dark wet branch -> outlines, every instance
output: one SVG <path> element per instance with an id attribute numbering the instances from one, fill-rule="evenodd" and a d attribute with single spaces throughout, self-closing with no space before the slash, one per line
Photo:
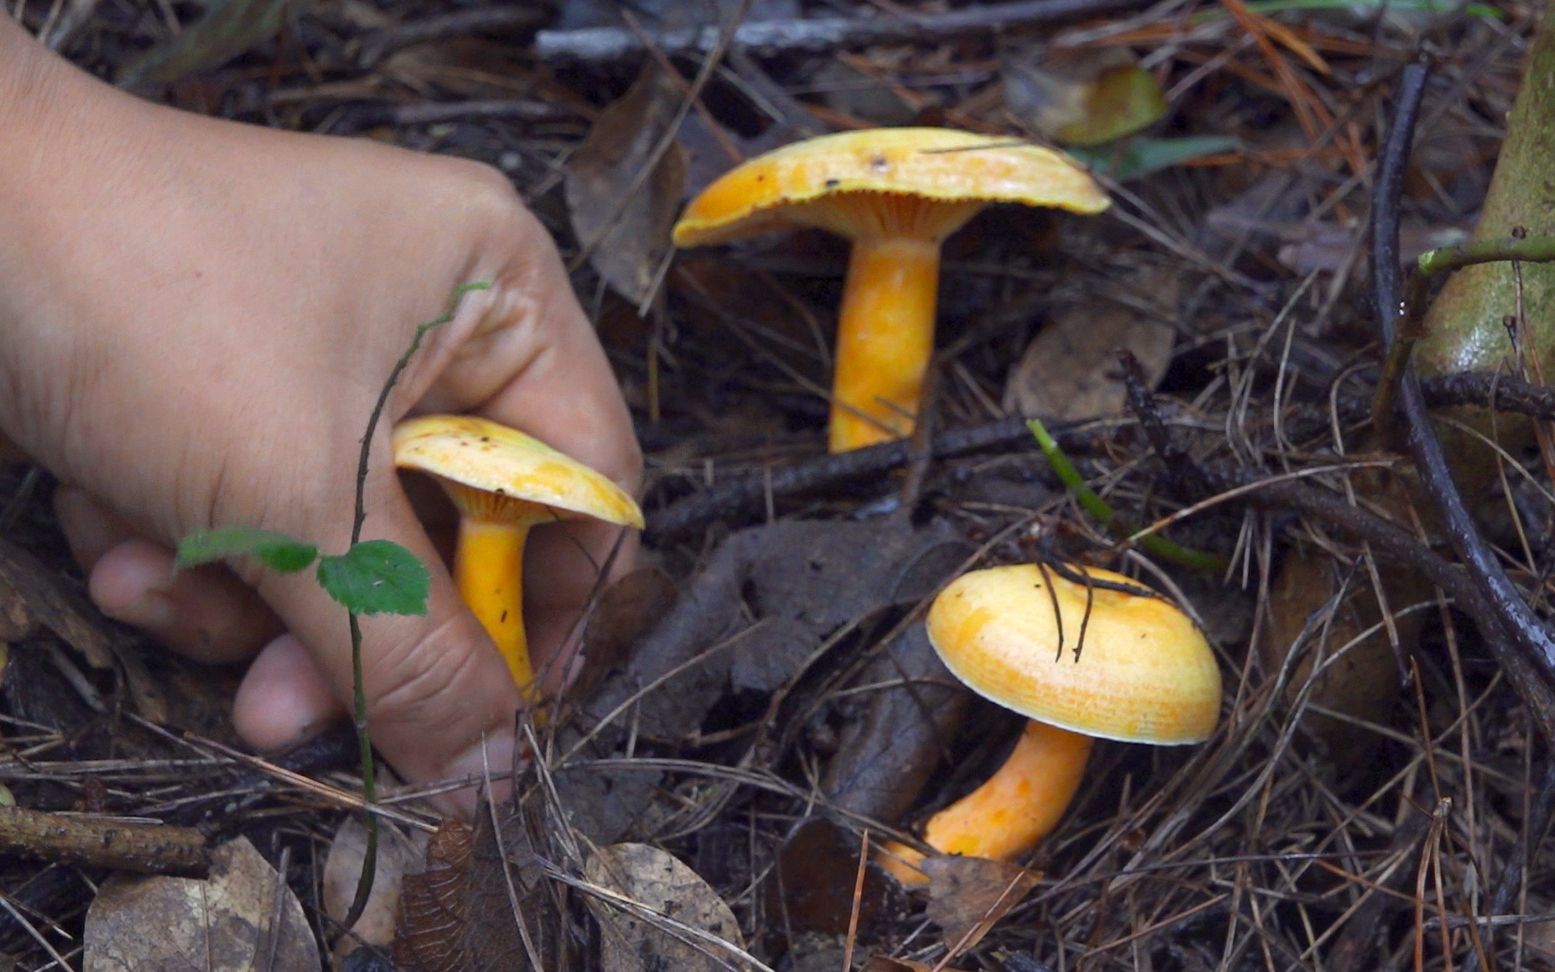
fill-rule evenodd
<path id="1" fill-rule="evenodd" d="M 1493 549 L 1482 536 L 1454 482 L 1416 373 L 1408 368 L 1400 381 L 1398 403 L 1408 449 L 1418 470 L 1422 490 L 1434 506 L 1453 549 L 1462 560 L 1479 598 L 1470 610 L 1487 643 L 1538 722 L 1547 741 L 1555 741 L 1555 699 L 1546 680 L 1555 676 L 1555 642 L 1507 575 Z M 1415 125 L 1426 84 L 1428 69 L 1418 64 L 1405 68 L 1396 97 L 1397 113 L 1381 158 L 1373 206 L 1372 260 L 1378 320 L 1384 347 L 1394 342 L 1402 297 L 1398 240 L 1401 190 Z"/>
<path id="2" fill-rule="evenodd" d="M 904 442 L 891 442 L 836 455 L 821 456 L 736 479 L 681 499 L 649 516 L 648 537 L 656 543 L 672 542 L 721 519 L 741 523 L 765 510 L 767 496 L 783 498 L 817 493 L 881 477 L 907 463 L 912 448 Z M 1555 390 L 1492 373 L 1464 372 L 1434 377 L 1422 384 L 1426 400 L 1434 407 L 1476 406 L 1555 420 Z M 938 433 L 930 443 L 934 459 L 945 459 L 993 451 L 1036 451 L 1036 446 L 1023 418 L 1011 418 Z M 1112 434 L 1116 426 L 1079 423 L 1051 423 L 1047 428 L 1067 451 L 1081 450 L 1095 435 Z M 1362 421 L 1370 414 L 1370 400 L 1366 396 L 1340 400 L 1339 419 L 1347 423 Z M 1303 421 L 1315 431 L 1328 425 L 1326 413 L 1308 407 Z"/>

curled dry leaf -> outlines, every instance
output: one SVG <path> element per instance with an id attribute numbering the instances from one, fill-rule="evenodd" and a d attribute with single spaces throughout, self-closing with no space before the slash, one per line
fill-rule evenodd
<path id="1" fill-rule="evenodd" d="M 1005 409 L 1024 415 L 1038 415 L 1056 420 L 1089 418 L 1119 411 L 1125 402 L 1125 387 L 1115 359 L 1119 348 L 1133 352 L 1152 387 L 1161 380 L 1170 361 L 1174 336 L 1170 324 L 1136 307 L 1096 299 L 1061 309 L 1038 333 L 1008 377 L 1003 399 Z M 1168 315 L 1175 311 L 1177 283 L 1164 269 L 1152 268 L 1135 274 L 1127 292 L 1140 295 Z"/>
<path id="2" fill-rule="evenodd" d="M 405 876 L 399 896 L 399 920 L 394 945 L 394 958 L 398 965 L 427 972 L 459 972 L 470 965 L 465 947 L 467 919 L 467 895 L 473 839 L 470 829 L 459 821 L 446 821 L 428 842 L 425 855 L 426 867 L 422 872 Z"/>
<path id="3" fill-rule="evenodd" d="M 767 907 L 774 920 L 793 932 L 809 932 L 825 935 L 846 935 L 852 922 L 858 878 L 860 843 L 857 837 L 828 819 L 812 818 L 798 821 L 783 843 L 767 889 Z M 862 894 L 858 896 L 856 934 L 861 938 L 869 938 L 884 916 L 900 913 L 906 903 L 898 886 L 874 863 L 866 862 Z"/>
<path id="4" fill-rule="evenodd" d="M 246 972 L 261 968 L 281 972 L 317 972 L 321 963 L 313 934 L 299 903 L 282 878 L 244 838 L 239 838 L 213 850 L 211 875 L 206 879 L 114 876 L 103 884 L 88 911 L 83 942 L 85 972 L 115 972 L 122 969 L 200 969 L 209 972 Z"/>
<path id="5" fill-rule="evenodd" d="M 406 834 L 387 822 L 381 822 L 374 883 L 366 907 L 349 935 L 342 936 L 335 949 L 336 964 L 362 946 L 389 946 L 393 942 L 403 883 L 408 873 L 419 869 L 425 856 L 429 836 L 422 830 Z M 337 830 L 325 862 L 322 893 L 325 911 L 336 923 L 344 920 L 354 899 L 365 854 L 367 831 L 359 817 L 351 816 Z"/>
<path id="6" fill-rule="evenodd" d="M 960 856 L 941 856 L 927 859 L 919 866 L 930 878 L 930 900 L 925 915 L 940 926 L 946 946 L 955 954 L 962 954 L 974 947 L 1015 905 L 1021 902 L 1041 877 L 1039 873 L 1012 863 Z"/>
<path id="7" fill-rule="evenodd" d="M 648 972 L 659 969 L 673 969 L 677 972 L 718 972 L 745 967 L 743 938 L 731 909 L 703 879 L 673 855 L 649 845 L 624 842 L 599 849 L 588 859 L 584 875 L 590 882 L 637 903 L 636 909 L 596 895 L 586 898 L 589 909 L 600 926 L 601 972 Z"/>
<path id="8" fill-rule="evenodd" d="M 571 157 L 565 181 L 565 193 L 573 229 L 594 268 L 611 287 L 636 305 L 650 297 L 670 248 L 670 230 L 681 203 L 685 180 L 685 157 L 676 141 L 659 151 L 675 119 L 680 97 L 677 87 L 650 61 L 626 95 L 601 113 L 585 141 Z"/>

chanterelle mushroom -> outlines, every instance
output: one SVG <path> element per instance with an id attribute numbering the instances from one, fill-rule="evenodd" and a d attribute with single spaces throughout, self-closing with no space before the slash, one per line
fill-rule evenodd
<path id="1" fill-rule="evenodd" d="M 644 522 L 637 502 L 609 479 L 532 437 L 492 421 L 472 416 L 430 415 L 401 422 L 392 433 L 396 466 L 434 475 L 461 514 L 453 573 L 462 596 L 501 652 L 516 684 L 532 698 L 536 691 L 522 615 L 522 575 L 524 546 L 531 526 L 581 515 L 640 529 Z"/>
<path id="2" fill-rule="evenodd" d="M 1217 724 L 1222 682 L 1211 648 L 1190 618 L 1173 604 L 1124 576 L 1096 568 L 1066 565 L 1064 573 L 1091 577 L 1091 585 L 1067 579 L 1050 567 L 1016 565 L 969 572 L 948 585 L 932 604 L 925 621 L 930 641 L 953 675 L 981 696 L 1032 719 L 1005 764 L 979 788 L 929 819 L 923 840 L 938 852 L 1007 860 L 1029 850 L 1056 825 L 1077 789 L 1094 738 L 1163 745 L 1192 744 L 1206 739 Z M 922 856 L 901 844 L 889 844 L 881 862 L 905 883 L 924 880 L 913 866 Z"/>
<path id="3" fill-rule="evenodd" d="M 839 322 L 830 431 L 830 451 L 840 452 L 907 435 L 913 427 L 933 344 L 941 243 L 990 202 L 1011 202 L 1091 214 L 1107 208 L 1109 200 L 1086 172 L 1060 153 L 1007 139 L 939 128 L 899 128 L 851 132 L 814 138 L 753 158 L 716 180 L 691 203 L 674 229 L 675 244 L 684 247 L 718 244 L 791 225 L 823 227 L 853 242 Z"/>

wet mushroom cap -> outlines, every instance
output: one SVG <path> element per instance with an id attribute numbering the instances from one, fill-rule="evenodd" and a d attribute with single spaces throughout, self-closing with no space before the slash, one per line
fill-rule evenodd
<path id="1" fill-rule="evenodd" d="M 459 494 L 455 500 L 466 515 L 496 515 L 501 508 L 532 502 L 559 515 L 576 514 L 641 529 L 643 516 L 634 499 L 607 477 L 536 439 L 501 424 L 474 416 L 429 415 L 401 422 L 392 433 L 396 465 L 438 477 Z"/>
<path id="2" fill-rule="evenodd" d="M 935 600 L 925 620 L 930 640 L 951 672 L 980 695 L 1032 719 L 1097 738 L 1162 745 L 1190 744 L 1209 737 L 1218 719 L 1222 680 L 1210 646 L 1189 617 L 1165 598 L 1145 594 L 1138 582 L 1106 570 L 1069 566 L 1068 571 L 1133 587 L 1139 595 L 1090 586 L 1090 616 L 1086 621 L 1087 586 L 1028 563 L 971 572 L 951 583 Z M 1085 623 L 1083 646 L 1077 661 L 1074 651 Z M 1059 617 L 1063 636 L 1060 650 Z"/>
<path id="3" fill-rule="evenodd" d="M 793 223 L 820 226 L 848 236 L 868 231 L 868 220 L 859 214 L 883 196 L 902 194 L 932 202 L 971 204 L 1006 202 L 1052 207 L 1089 215 L 1106 209 L 1110 201 L 1083 168 L 1058 152 L 1005 138 L 937 128 L 899 128 L 840 133 L 795 143 L 749 160 L 712 183 L 688 207 L 673 230 L 676 246 L 687 247 L 725 243 Z M 847 202 L 850 197 L 864 197 L 840 212 L 830 211 L 830 203 Z M 951 231 L 970 213 L 955 218 Z"/>

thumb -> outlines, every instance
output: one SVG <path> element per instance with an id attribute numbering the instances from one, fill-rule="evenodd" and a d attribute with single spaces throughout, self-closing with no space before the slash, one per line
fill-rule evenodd
<path id="1" fill-rule="evenodd" d="M 512 765 L 515 711 L 522 703 L 505 665 L 475 618 L 464 606 L 450 576 L 390 470 L 370 477 L 369 495 L 375 497 L 363 530 L 364 538 L 390 539 L 404 546 L 426 566 L 431 579 L 427 614 L 361 616 L 363 679 L 372 743 L 405 779 L 416 782 L 481 775 L 485 766 L 502 773 Z M 259 581 L 259 592 L 302 645 L 339 700 L 350 710 L 354 689 L 347 610 L 322 591 L 311 572 L 286 576 L 266 572 Z M 345 551 L 351 537 L 337 526 L 330 530 L 344 534 L 321 539 L 322 550 Z M 459 804 L 473 809 L 474 790 L 468 790 Z"/>

